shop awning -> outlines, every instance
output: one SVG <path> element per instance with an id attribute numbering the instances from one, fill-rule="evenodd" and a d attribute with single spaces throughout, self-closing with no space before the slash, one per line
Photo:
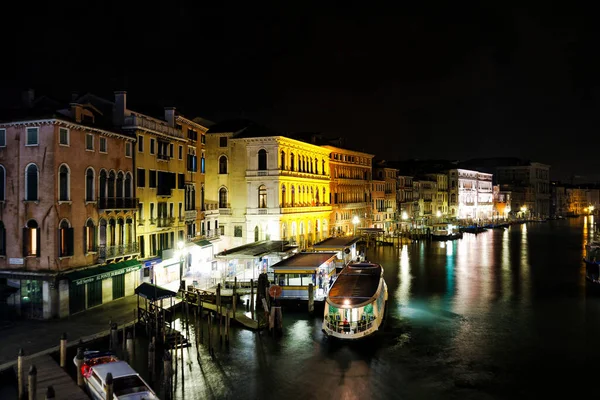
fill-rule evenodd
<path id="1" fill-rule="evenodd" d="M 212 243 L 209 241 L 204 239 L 200 239 L 198 240 L 190 242 L 200 247 L 207 247 L 212 246 Z"/>
<path id="2" fill-rule="evenodd" d="M 176 296 L 176 293 L 172 291 L 167 289 L 150 283 L 144 282 L 135 289 L 135 293 L 139 296 L 143 297 L 153 302 L 159 300 Z"/>
<path id="3" fill-rule="evenodd" d="M 74 271 L 63 275 L 73 283 L 71 284 L 80 285 L 91 282 L 106 279 L 118 275 L 124 274 L 141 268 L 141 263 L 137 260 L 127 260 L 120 262 L 87 269 Z"/>

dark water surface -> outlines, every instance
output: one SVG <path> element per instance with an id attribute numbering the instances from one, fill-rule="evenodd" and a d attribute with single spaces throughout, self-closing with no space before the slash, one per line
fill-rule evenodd
<path id="1" fill-rule="evenodd" d="M 267 335 L 234 328 L 230 347 L 215 348 L 216 360 L 211 360 L 206 345 L 184 349 L 184 380 L 179 359 L 175 395 L 177 399 L 504 399 L 569 396 L 594 387 L 598 373 L 593 368 L 600 353 L 600 297 L 586 288 L 582 259 L 584 246 L 591 236 L 593 222 L 589 217 L 513 226 L 506 230 L 491 230 L 478 235 L 465 234 L 462 240 L 443 243 L 414 243 L 400 248 L 380 247 L 367 252 L 368 259 L 383 264 L 389 291 L 389 316 L 382 333 L 362 342 L 346 344 L 327 340 L 321 332 L 321 314 L 309 317 L 307 313 L 284 311 L 284 336 L 276 339 Z M 147 341 L 138 340 L 134 367 L 147 379 Z M 155 384 L 159 395 L 163 396 L 161 384 Z"/>

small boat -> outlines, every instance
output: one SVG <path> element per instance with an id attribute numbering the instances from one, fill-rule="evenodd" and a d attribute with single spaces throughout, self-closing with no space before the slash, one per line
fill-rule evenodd
<path id="1" fill-rule="evenodd" d="M 453 240 L 457 239 L 462 238 L 463 234 L 458 229 L 455 225 L 448 223 L 439 223 L 433 225 L 431 232 L 431 239 L 435 241 L 440 241 Z"/>
<path id="2" fill-rule="evenodd" d="M 476 234 L 484 232 L 487 230 L 485 227 L 476 225 L 472 225 L 468 226 L 462 227 L 460 229 L 461 232 L 468 233 Z"/>
<path id="3" fill-rule="evenodd" d="M 347 340 L 353 340 L 363 338 L 377 332 L 383 322 L 388 295 L 387 286 L 383 277 L 383 269 L 381 265 L 367 262 L 347 264 L 338 275 L 327 296 L 322 327 L 323 332 L 329 337 Z"/>
<path id="4" fill-rule="evenodd" d="M 112 352 L 108 351 L 86 350 L 83 354 L 82 374 L 85 380 L 90 374 L 90 368 L 96 365 L 120 361 L 116 355 Z M 73 360 L 77 366 L 77 356 Z"/>
<path id="5" fill-rule="evenodd" d="M 583 260 L 586 265 L 586 278 L 589 283 L 600 285 L 600 241 L 592 241 L 585 246 L 585 255 Z"/>
<path id="6" fill-rule="evenodd" d="M 108 373 L 111 373 L 113 377 L 113 395 L 115 400 L 160 400 L 150 387 L 129 364 L 124 361 L 107 361 L 108 362 L 98 363 L 89 367 L 84 378 L 88 389 L 88 393 L 92 399 L 99 400 L 104 400 L 106 391 L 106 378 Z"/>

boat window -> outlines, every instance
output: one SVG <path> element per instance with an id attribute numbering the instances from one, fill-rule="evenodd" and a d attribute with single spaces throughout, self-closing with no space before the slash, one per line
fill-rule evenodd
<path id="1" fill-rule="evenodd" d="M 311 283 L 313 283 L 313 285 L 316 285 L 316 283 L 313 279 L 314 275 L 312 274 L 302 274 L 301 276 L 302 282 L 302 286 L 307 286 Z"/>
<path id="2" fill-rule="evenodd" d="M 293 286 L 302 286 L 301 275 L 302 274 L 288 274 L 288 285 Z"/>
<path id="3" fill-rule="evenodd" d="M 113 392 L 116 397 L 124 396 L 131 393 L 135 393 L 149 391 L 149 389 L 140 378 L 136 375 L 131 375 L 113 379 Z"/>

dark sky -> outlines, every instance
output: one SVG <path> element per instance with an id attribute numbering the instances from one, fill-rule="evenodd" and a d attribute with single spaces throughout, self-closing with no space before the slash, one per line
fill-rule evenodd
<path id="1" fill-rule="evenodd" d="M 319 131 L 332 136 L 344 136 L 364 150 L 386 159 L 434 158 L 457 159 L 493 156 L 515 156 L 552 164 L 552 178 L 579 181 L 600 181 L 599 137 L 598 128 L 600 52 L 594 9 L 553 7 L 544 3 L 511 9 L 502 1 L 495 5 L 418 2 L 385 10 L 365 1 L 341 6 L 310 6 L 310 2 L 283 2 L 277 7 L 259 8 L 254 1 L 242 6 L 232 2 L 189 2 L 193 7 L 177 1 L 158 3 L 162 7 L 144 8 L 144 2 L 84 2 L 72 3 L 50 2 L 37 8 L 26 3 L 4 19 L 0 32 L 4 38 L 2 89 L 34 87 L 37 92 L 66 97 L 72 91 L 91 91 L 111 98 L 113 90 L 127 89 L 130 106 L 148 109 L 151 104 L 158 114 L 164 106 L 175 106 L 189 117 L 200 116 L 217 121 L 231 117 L 246 117 L 283 131 Z"/>

